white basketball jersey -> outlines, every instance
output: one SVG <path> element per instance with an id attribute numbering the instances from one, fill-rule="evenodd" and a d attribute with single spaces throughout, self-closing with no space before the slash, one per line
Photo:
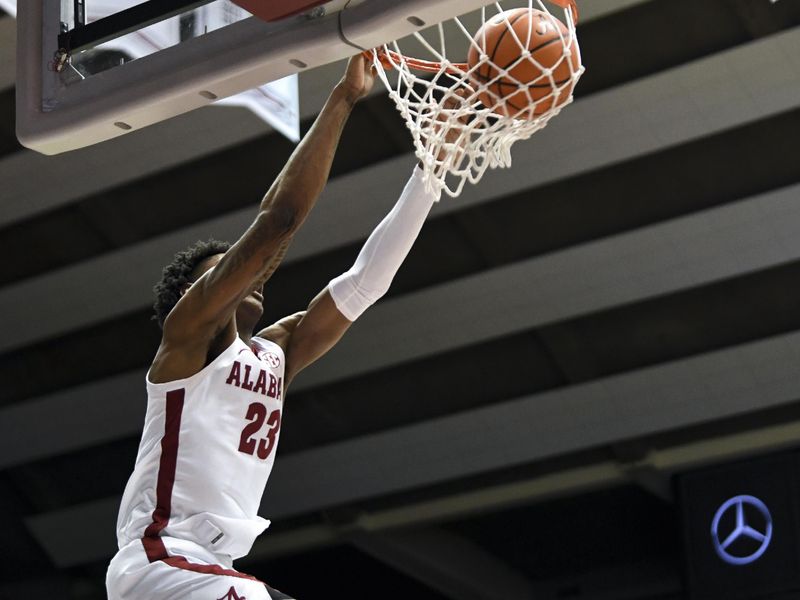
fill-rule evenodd
<path id="1" fill-rule="evenodd" d="M 120 549 L 135 539 L 157 540 L 161 535 L 196 542 L 214 553 L 238 558 L 247 554 L 256 538 L 270 523 L 256 514 L 273 465 L 281 424 L 285 359 L 281 348 L 270 341 L 253 337 L 251 348 L 238 336 L 235 341 L 212 362 L 192 377 L 163 384 L 147 383 L 148 402 L 144 428 L 133 473 L 125 489 L 117 524 L 118 542 Z"/>

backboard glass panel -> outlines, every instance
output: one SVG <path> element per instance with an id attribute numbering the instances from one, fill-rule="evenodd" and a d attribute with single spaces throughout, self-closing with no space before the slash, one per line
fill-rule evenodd
<path id="1" fill-rule="evenodd" d="M 113 138 L 157 122 L 323 64 L 345 58 L 358 52 L 488 4 L 487 0 L 334 0 L 313 8 L 311 12 L 268 23 L 252 17 L 225 20 L 215 29 L 214 17 L 204 14 L 205 24 L 198 27 L 196 19 L 190 36 L 182 30 L 191 19 L 178 15 L 158 25 L 168 25 L 173 18 L 178 25 L 178 42 L 125 60 L 111 40 L 105 42 L 107 63 L 82 67 L 89 73 L 75 73 L 80 61 L 60 72 L 53 69 L 53 57 L 58 55 L 62 17 L 71 18 L 62 9 L 62 0 L 27 0 L 18 4 L 18 23 L 17 132 L 21 143 L 44 154 L 55 154 Z M 259 89 L 240 102 L 249 103 L 272 95 L 270 90 Z M 226 1 L 200 2 L 206 10 L 217 4 L 238 9 Z M 91 0 L 86 0 L 88 16 L 92 16 Z"/>
<path id="2" fill-rule="evenodd" d="M 249 13 L 227 0 L 216 0 L 206 5 L 135 31 L 81 52 L 75 52 L 60 74 L 61 83 L 66 87 L 114 68 L 250 17 Z M 217 105 L 240 106 L 247 108 L 279 132 L 295 142 L 299 139 L 299 106 L 297 75 L 291 75 L 283 79 L 265 84 L 218 101 Z M 89 0 L 85 5 L 85 23 L 92 23 L 137 4 L 140 0 Z M 74 0 L 61 0 L 60 19 L 64 27 L 75 28 Z M 16 11 L 17 0 L 0 0 L 0 5 L 13 15 Z M 48 99 L 43 97 L 43 102 L 47 105 Z"/>
<path id="3" fill-rule="evenodd" d="M 83 69 L 83 76 L 89 76 L 120 65 L 120 61 L 108 60 L 98 60 L 94 55 L 119 53 L 125 62 L 141 58 L 240 21 L 250 17 L 249 13 L 228 0 L 215 0 L 207 4 L 134 31 L 98 45 L 89 49 L 73 53 L 71 62 Z M 85 24 L 94 23 L 140 4 L 142 0 L 88 0 L 85 5 Z M 61 0 L 61 22 L 72 28 L 76 27 L 74 8 L 74 0 Z"/>

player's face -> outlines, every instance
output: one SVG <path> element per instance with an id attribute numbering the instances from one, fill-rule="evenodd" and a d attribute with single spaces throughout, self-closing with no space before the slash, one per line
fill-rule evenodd
<path id="1" fill-rule="evenodd" d="M 255 282 L 253 288 L 248 295 L 243 298 L 237 310 L 237 317 L 243 318 L 247 321 L 255 319 L 254 324 L 258 320 L 263 312 L 263 294 L 264 280 Z M 223 254 L 218 254 L 210 257 L 203 261 L 198 267 L 197 271 L 194 275 L 195 280 L 217 265 L 223 256 Z"/>

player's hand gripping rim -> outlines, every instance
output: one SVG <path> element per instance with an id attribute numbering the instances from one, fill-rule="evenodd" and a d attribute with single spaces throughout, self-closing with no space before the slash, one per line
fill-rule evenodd
<path id="1" fill-rule="evenodd" d="M 344 75 L 337 85 L 338 88 L 344 92 L 347 99 L 352 105 L 368 95 L 374 84 L 376 74 L 374 65 L 361 53 L 350 58 Z"/>

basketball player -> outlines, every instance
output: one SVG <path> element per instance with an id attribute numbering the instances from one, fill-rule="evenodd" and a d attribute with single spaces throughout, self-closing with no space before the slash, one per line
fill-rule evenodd
<path id="1" fill-rule="evenodd" d="M 306 308 L 252 335 L 262 313 L 262 287 L 275 270 L 324 187 L 341 132 L 354 103 L 368 93 L 374 81 L 370 66 L 360 55 L 350 60 L 344 77 L 333 90 L 320 115 L 262 201 L 254 222 L 232 246 L 211 240 L 178 254 L 156 287 L 156 316 L 163 330 L 162 340 L 146 378 L 148 401 L 144 430 L 134 470 L 123 496 L 117 527 L 119 551 L 108 568 L 107 587 L 110 600 L 273 600 L 290 598 L 252 577 L 232 569 L 232 560 L 247 555 L 256 537 L 270 524 L 256 514 L 275 457 L 287 388 L 297 374 L 328 351 L 363 311 L 385 293 L 420 229 L 435 199 L 423 189 L 420 169 L 416 169 L 396 205 L 367 240 L 352 269 L 332 280 Z"/>

